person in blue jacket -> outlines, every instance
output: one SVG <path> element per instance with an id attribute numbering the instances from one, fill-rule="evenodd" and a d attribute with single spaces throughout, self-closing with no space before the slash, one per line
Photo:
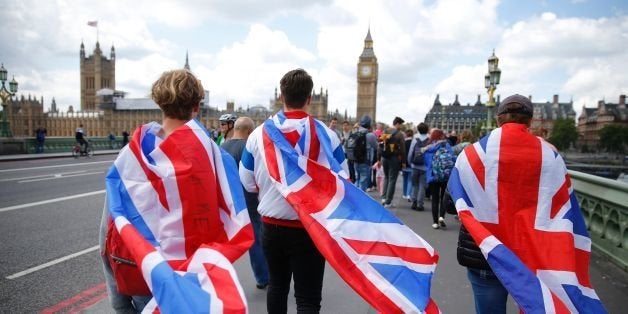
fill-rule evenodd
<path id="1" fill-rule="evenodd" d="M 445 208 L 442 204 L 443 195 L 444 195 L 449 175 L 455 164 L 455 155 L 443 131 L 439 129 L 433 129 L 430 134 L 430 138 L 427 145 L 420 150 L 423 152 L 424 161 L 426 169 L 426 181 L 431 194 L 433 226 L 434 229 L 445 228 Z"/>

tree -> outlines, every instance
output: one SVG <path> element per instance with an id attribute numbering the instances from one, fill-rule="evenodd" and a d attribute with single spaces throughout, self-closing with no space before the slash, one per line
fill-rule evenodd
<path id="1" fill-rule="evenodd" d="M 628 127 L 619 125 L 606 125 L 599 131 L 600 141 L 600 146 L 604 148 L 609 152 L 624 153 L 625 149 L 625 145 L 628 144 Z"/>
<path id="2" fill-rule="evenodd" d="M 561 151 L 569 148 L 571 144 L 576 142 L 578 135 L 574 119 L 557 119 L 554 124 L 551 135 L 548 141 L 554 145 L 557 149 Z"/>

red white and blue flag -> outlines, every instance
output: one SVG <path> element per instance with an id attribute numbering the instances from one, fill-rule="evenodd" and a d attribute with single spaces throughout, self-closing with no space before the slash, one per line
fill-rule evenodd
<path id="1" fill-rule="evenodd" d="M 591 285 L 588 271 L 591 242 L 565 165 L 561 156 L 542 140 L 528 133 L 526 125 L 507 123 L 472 145 L 468 146 L 459 156 L 449 181 L 448 186 L 462 222 L 480 248 L 495 273 L 524 313 L 607 313 Z"/>
<path id="2" fill-rule="evenodd" d="M 262 133 L 263 151 L 262 155 L 276 187 L 298 214 L 299 218 L 325 259 L 347 283 L 375 309 L 384 313 L 439 313 L 439 309 L 430 297 L 431 280 L 438 258 L 436 251 L 425 241 L 377 202 L 345 179 L 343 167 L 338 163 L 345 157 L 335 158 L 329 136 L 321 122 L 309 117 L 303 132 L 298 133 L 292 128 L 281 129 L 281 116 L 277 115 L 265 122 Z"/>
<path id="3" fill-rule="evenodd" d="M 130 249 L 153 296 L 143 312 L 186 313 L 247 313 L 247 303 L 232 263 L 248 250 L 254 240 L 236 166 L 232 157 L 220 148 L 208 137 L 207 132 L 196 120 L 192 120 L 178 128 L 164 140 L 157 136 L 162 127 L 155 122 L 144 125 L 136 130 L 132 140 L 120 153 L 106 177 L 106 182 L 109 211 L 126 247 Z"/>

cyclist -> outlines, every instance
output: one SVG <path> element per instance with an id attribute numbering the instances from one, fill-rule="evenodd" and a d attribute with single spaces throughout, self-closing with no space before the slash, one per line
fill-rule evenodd
<path id="1" fill-rule="evenodd" d="M 85 137 L 85 133 L 82 124 L 81 123 L 77 129 L 76 127 L 75 134 L 75 138 L 81 147 L 81 154 L 85 154 L 88 146 L 90 144 L 86 141 Z"/>
<path id="2" fill-rule="evenodd" d="M 234 125 L 234 124 L 238 117 L 236 115 L 232 114 L 224 114 L 219 117 L 220 126 L 220 134 L 216 142 L 220 146 L 225 140 L 229 139 L 233 136 L 233 132 L 232 132 Z"/>

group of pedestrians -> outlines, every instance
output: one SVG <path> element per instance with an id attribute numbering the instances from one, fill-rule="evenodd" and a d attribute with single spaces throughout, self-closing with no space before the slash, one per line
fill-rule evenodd
<path id="1" fill-rule="evenodd" d="M 257 128 L 249 117 L 221 116 L 221 137 L 215 142 L 191 141 L 185 130 L 200 128 L 205 131 L 198 138 L 205 139 L 208 131 L 194 122 L 204 90 L 200 82 L 189 70 L 166 71 L 153 85 L 151 95 L 164 114 L 162 125 L 154 123 L 142 127 L 145 132 L 132 139 L 132 144 L 123 149 L 108 177 L 134 165 L 121 160 L 146 149 L 146 164 L 138 168 L 130 183 L 141 178 L 156 190 L 166 193 L 179 184 L 168 177 L 173 174 L 152 167 L 163 161 L 162 152 L 171 154 L 169 165 L 187 175 L 193 174 L 187 184 L 203 185 L 205 192 L 189 195 L 200 205 L 192 210 L 180 210 L 177 206 L 189 206 L 182 198 L 180 204 L 165 196 L 146 200 L 154 194 L 121 196 L 145 200 L 160 205 L 143 211 L 141 221 L 130 222 L 144 227 L 139 231 L 158 251 L 169 244 L 177 253 L 165 250 L 163 257 L 174 268 L 187 266 L 197 250 L 215 243 L 226 249 L 226 256 L 231 262 L 242 254 L 241 248 L 248 248 L 257 288 L 266 290 L 267 313 L 286 313 L 289 291 L 293 281 L 297 313 L 319 313 L 321 305 L 325 258 L 314 243 L 297 210 L 278 184 L 284 179 L 292 184 L 300 184 L 294 173 L 281 171 L 287 165 L 276 162 L 278 154 L 294 154 L 299 161 L 316 162 L 329 169 L 344 182 L 350 181 L 366 193 L 372 186 L 373 165 L 380 163 L 385 176 L 381 197 L 381 207 L 393 207 L 397 177 L 402 171 L 404 179 L 403 198 L 412 202 L 411 209 L 419 211 L 424 210 L 425 192 L 429 191 L 431 196 L 433 229 L 445 228 L 445 199 L 448 182 L 464 225 L 474 226 L 465 201 L 475 201 L 478 196 L 469 192 L 462 193 L 468 177 L 477 174 L 455 163 L 459 153 L 464 161 L 471 160 L 471 133 L 464 130 L 454 144 L 442 130 L 420 123 L 417 127 L 417 134 L 401 131 L 405 122 L 400 116 L 393 119 L 391 129 L 386 130 L 367 116 L 361 117 L 355 128 L 343 121 L 341 131 L 333 119 L 328 127 L 308 114 L 314 81 L 304 69 L 296 69 L 286 73 L 280 80 L 281 98 L 285 106 Z M 478 313 L 505 313 L 505 299 L 509 292 L 501 282 L 501 273 L 494 273 L 477 241 L 475 231 L 461 228 L 458 256 L 461 265 L 468 267 Z M 147 267 L 143 261 L 116 260 L 110 257 L 111 226 L 124 223 L 114 214 L 120 211 L 137 211 L 136 204 L 108 197 L 101 225 L 101 244 L 104 267 L 110 300 L 116 312 L 137 312 L 152 306 L 151 293 L 140 295 L 126 295 L 119 290 L 131 278 L 119 277 L 112 264 L 119 263 Z M 502 101 L 497 111 L 499 125 L 505 128 L 494 130 L 511 136 L 509 129 L 517 129 L 516 135 L 535 145 L 533 149 L 536 153 L 547 146 L 525 131 L 532 115 L 531 104 L 517 96 Z M 234 170 L 237 164 L 239 177 L 237 186 L 222 187 L 217 180 L 219 169 L 205 177 L 208 167 L 192 157 L 202 151 L 210 156 L 223 150 L 228 152 L 236 162 L 212 162 L 212 167 Z M 252 231 L 245 227 L 235 236 L 222 228 L 226 225 L 225 214 L 221 206 L 232 206 L 239 201 L 225 202 L 226 198 L 239 196 L 245 200 Z M 509 157 L 508 168 L 499 167 L 500 171 L 508 171 L 528 162 L 531 156 Z M 513 180 L 507 188 L 516 189 L 526 180 Z M 181 244 L 177 232 L 184 232 L 185 250 L 181 251 Z M 519 205 L 510 201 L 508 211 L 516 211 Z M 505 245 L 512 245 L 510 237 L 499 237 Z M 486 168 L 488 177 L 494 172 L 496 168 Z M 274 150 L 274 145 L 293 146 Z M 149 290 L 162 292 L 161 287 Z M 141 249 L 129 248 L 133 253 Z M 146 145 L 147 136 L 152 144 Z M 190 164 L 183 169 L 176 167 Z"/>

